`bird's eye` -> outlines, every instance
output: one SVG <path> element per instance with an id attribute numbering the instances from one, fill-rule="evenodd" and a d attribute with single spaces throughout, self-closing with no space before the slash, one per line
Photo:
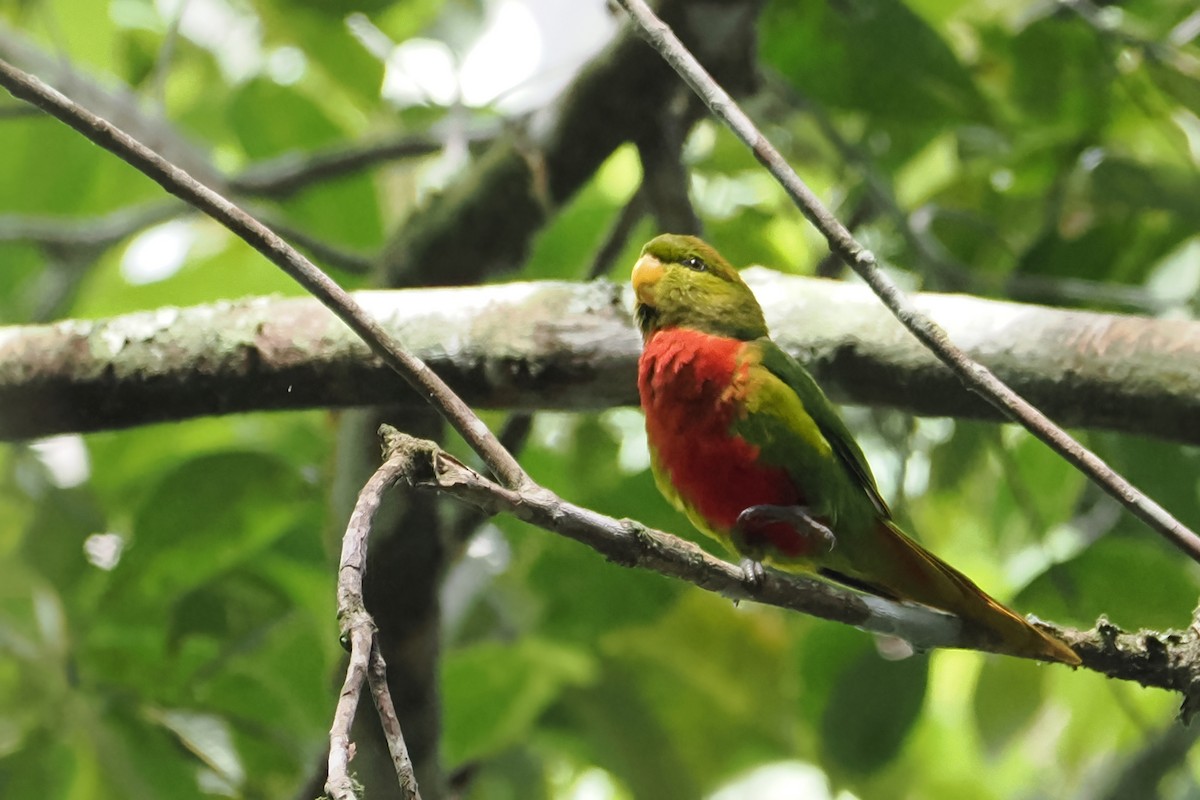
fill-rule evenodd
<path id="1" fill-rule="evenodd" d="M 694 271 L 701 272 L 706 271 L 708 268 L 706 263 L 698 257 L 687 257 L 682 261 L 682 265 Z"/>

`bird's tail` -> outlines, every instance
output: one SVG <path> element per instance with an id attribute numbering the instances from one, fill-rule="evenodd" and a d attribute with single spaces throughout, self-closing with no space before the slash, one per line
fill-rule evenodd
<path id="1" fill-rule="evenodd" d="M 989 596 L 967 577 L 926 550 L 905 534 L 890 520 L 880 519 L 881 538 L 889 561 L 889 579 L 884 587 L 860 576 L 835 574 L 831 576 L 850 585 L 891 599 L 913 601 L 953 614 L 999 651 L 1015 655 L 1074 665 L 1082 663 L 1080 657 L 1063 642 L 1033 626 L 1019 615 Z"/>

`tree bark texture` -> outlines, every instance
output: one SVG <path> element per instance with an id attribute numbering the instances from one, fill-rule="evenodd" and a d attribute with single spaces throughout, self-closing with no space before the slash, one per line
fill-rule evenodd
<path id="1" fill-rule="evenodd" d="M 421 401 L 340 322 L 313 299 L 257 298 L 181 309 L 165 308 L 101 320 L 0 328 L 0 438 L 15 439 L 122 427 L 224 413 Z M 630 318 L 631 297 L 626 288 L 603 282 L 584 284 L 541 282 L 472 287 L 358 293 L 357 298 L 472 404 L 484 408 L 589 410 L 636 403 L 635 364 L 641 345 Z M 953 339 L 1062 424 L 1145 434 L 1200 445 L 1200 323 L 1056 309 L 955 295 L 921 294 L 917 304 L 947 329 Z M 777 341 L 810 367 L 836 401 L 900 408 L 917 414 L 996 419 L 997 413 L 960 383 L 861 286 L 753 270 L 746 274 L 762 301 Z"/>

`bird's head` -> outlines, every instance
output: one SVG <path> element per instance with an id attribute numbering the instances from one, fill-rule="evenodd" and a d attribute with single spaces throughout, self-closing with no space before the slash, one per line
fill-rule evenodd
<path id="1" fill-rule="evenodd" d="M 695 236 L 664 234 L 653 239 L 644 246 L 633 270 L 632 281 L 636 296 L 636 317 L 644 339 L 648 339 L 654 332 L 667 328 L 682 327 L 742 340 L 750 340 L 767 335 L 767 328 L 758 302 L 737 271 L 712 247 Z"/>

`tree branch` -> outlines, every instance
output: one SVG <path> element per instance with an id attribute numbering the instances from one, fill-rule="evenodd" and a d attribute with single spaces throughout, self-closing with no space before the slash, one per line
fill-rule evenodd
<path id="1" fill-rule="evenodd" d="M 367 546 L 373 521 L 382 501 L 383 493 L 400 479 L 411 476 L 413 471 L 414 450 L 397 441 L 389 444 L 389 453 L 383 464 L 371 477 L 360 492 L 344 536 L 338 574 L 338 617 L 344 642 L 349 641 L 350 655 L 346 677 L 338 701 L 330 734 L 326 788 L 333 800 L 352 800 L 359 795 L 350 774 L 348 765 L 354 753 L 350 733 L 364 680 L 369 683 L 404 799 L 419 800 L 420 796 L 412 766 L 387 685 L 385 665 L 377 642 L 375 625 L 363 602 L 363 579 L 365 574 Z"/>
<path id="2" fill-rule="evenodd" d="M 349 147 L 345 146 L 305 153 L 290 153 L 253 165 L 228 181 L 230 191 L 241 196 L 280 199 L 289 197 L 314 184 L 344 177 L 384 162 L 435 154 L 446 146 L 446 141 L 429 135 L 402 134 L 377 142 Z M 474 145 L 491 141 L 497 136 L 497 131 L 491 128 L 464 132 L 465 143 Z"/>
<path id="3" fill-rule="evenodd" d="M 188 205 L 172 200 L 167 200 L 122 208 L 100 216 L 81 218 L 11 214 L 0 215 L 0 241 L 22 241 L 33 242 L 43 246 L 76 248 L 93 252 L 104 250 L 145 228 L 173 219 L 188 211 Z"/>
<path id="4" fill-rule="evenodd" d="M 618 520 L 572 504 L 535 484 L 520 490 L 507 489 L 481 476 L 431 442 L 417 440 L 385 427 L 390 447 L 412 455 L 414 483 L 435 489 L 492 514 L 506 512 L 528 523 L 585 544 L 619 565 L 645 569 L 683 580 L 736 601 L 751 600 L 858 627 L 866 631 L 903 638 L 918 648 L 950 647 L 1005 653 L 1002 643 L 985 630 L 971 628 L 957 618 L 923 606 L 896 603 L 805 577 L 768 570 L 761 586 L 748 583 L 742 568 L 718 559 L 693 544 L 665 532 L 649 529 L 631 520 Z M 1128 634 L 1102 619 L 1092 631 L 1083 632 L 1035 620 L 1036 624 L 1067 642 L 1083 659 L 1082 667 L 1116 678 L 1178 692 L 1184 697 L 1180 715 L 1186 720 L 1200 708 L 1200 625 L 1181 632 Z"/>
<path id="5" fill-rule="evenodd" d="M 644 188 L 640 186 L 623 207 L 612 224 L 596 253 L 587 274 L 587 280 L 595 280 L 607 274 L 626 245 L 635 228 L 647 213 L 648 205 Z"/>
<path id="6" fill-rule="evenodd" d="M 646 39 L 765 166 L 804 214 L 827 240 L 831 249 L 866 282 L 905 327 L 940 359 L 969 387 L 1039 438 L 1125 506 L 1132 513 L 1195 560 L 1200 561 L 1200 537 L 1095 455 L 984 367 L 954 345 L 944 330 L 925 316 L 878 266 L 875 255 L 860 244 L 809 188 L 724 89 L 720 87 L 666 25 L 640 0 L 617 0 L 631 16 Z"/>
<path id="7" fill-rule="evenodd" d="M 349 331 L 311 299 L 254 299 L 181 309 L 166 308 L 100 320 L 0 328 L 0 438 L 26 438 L 244 411 L 365 405 L 386 402 L 423 403 Z M 606 283 L 577 284 L 546 282 L 462 288 L 355 293 L 356 300 L 473 405 L 509 409 L 598 409 L 637 403 L 635 376 L 640 342 L 629 316 L 629 290 Z M 913 300 L 971 353 L 1068 425 L 1154 435 L 1173 441 L 1200 445 L 1200 323 L 1063 310 L 955 295 L 919 294 Z M 866 287 L 752 269 L 744 273 L 761 300 L 777 341 L 812 369 L 836 400 L 925 414 L 1002 419 L 998 411 L 961 385 L 954 375 L 880 307 Z"/>

